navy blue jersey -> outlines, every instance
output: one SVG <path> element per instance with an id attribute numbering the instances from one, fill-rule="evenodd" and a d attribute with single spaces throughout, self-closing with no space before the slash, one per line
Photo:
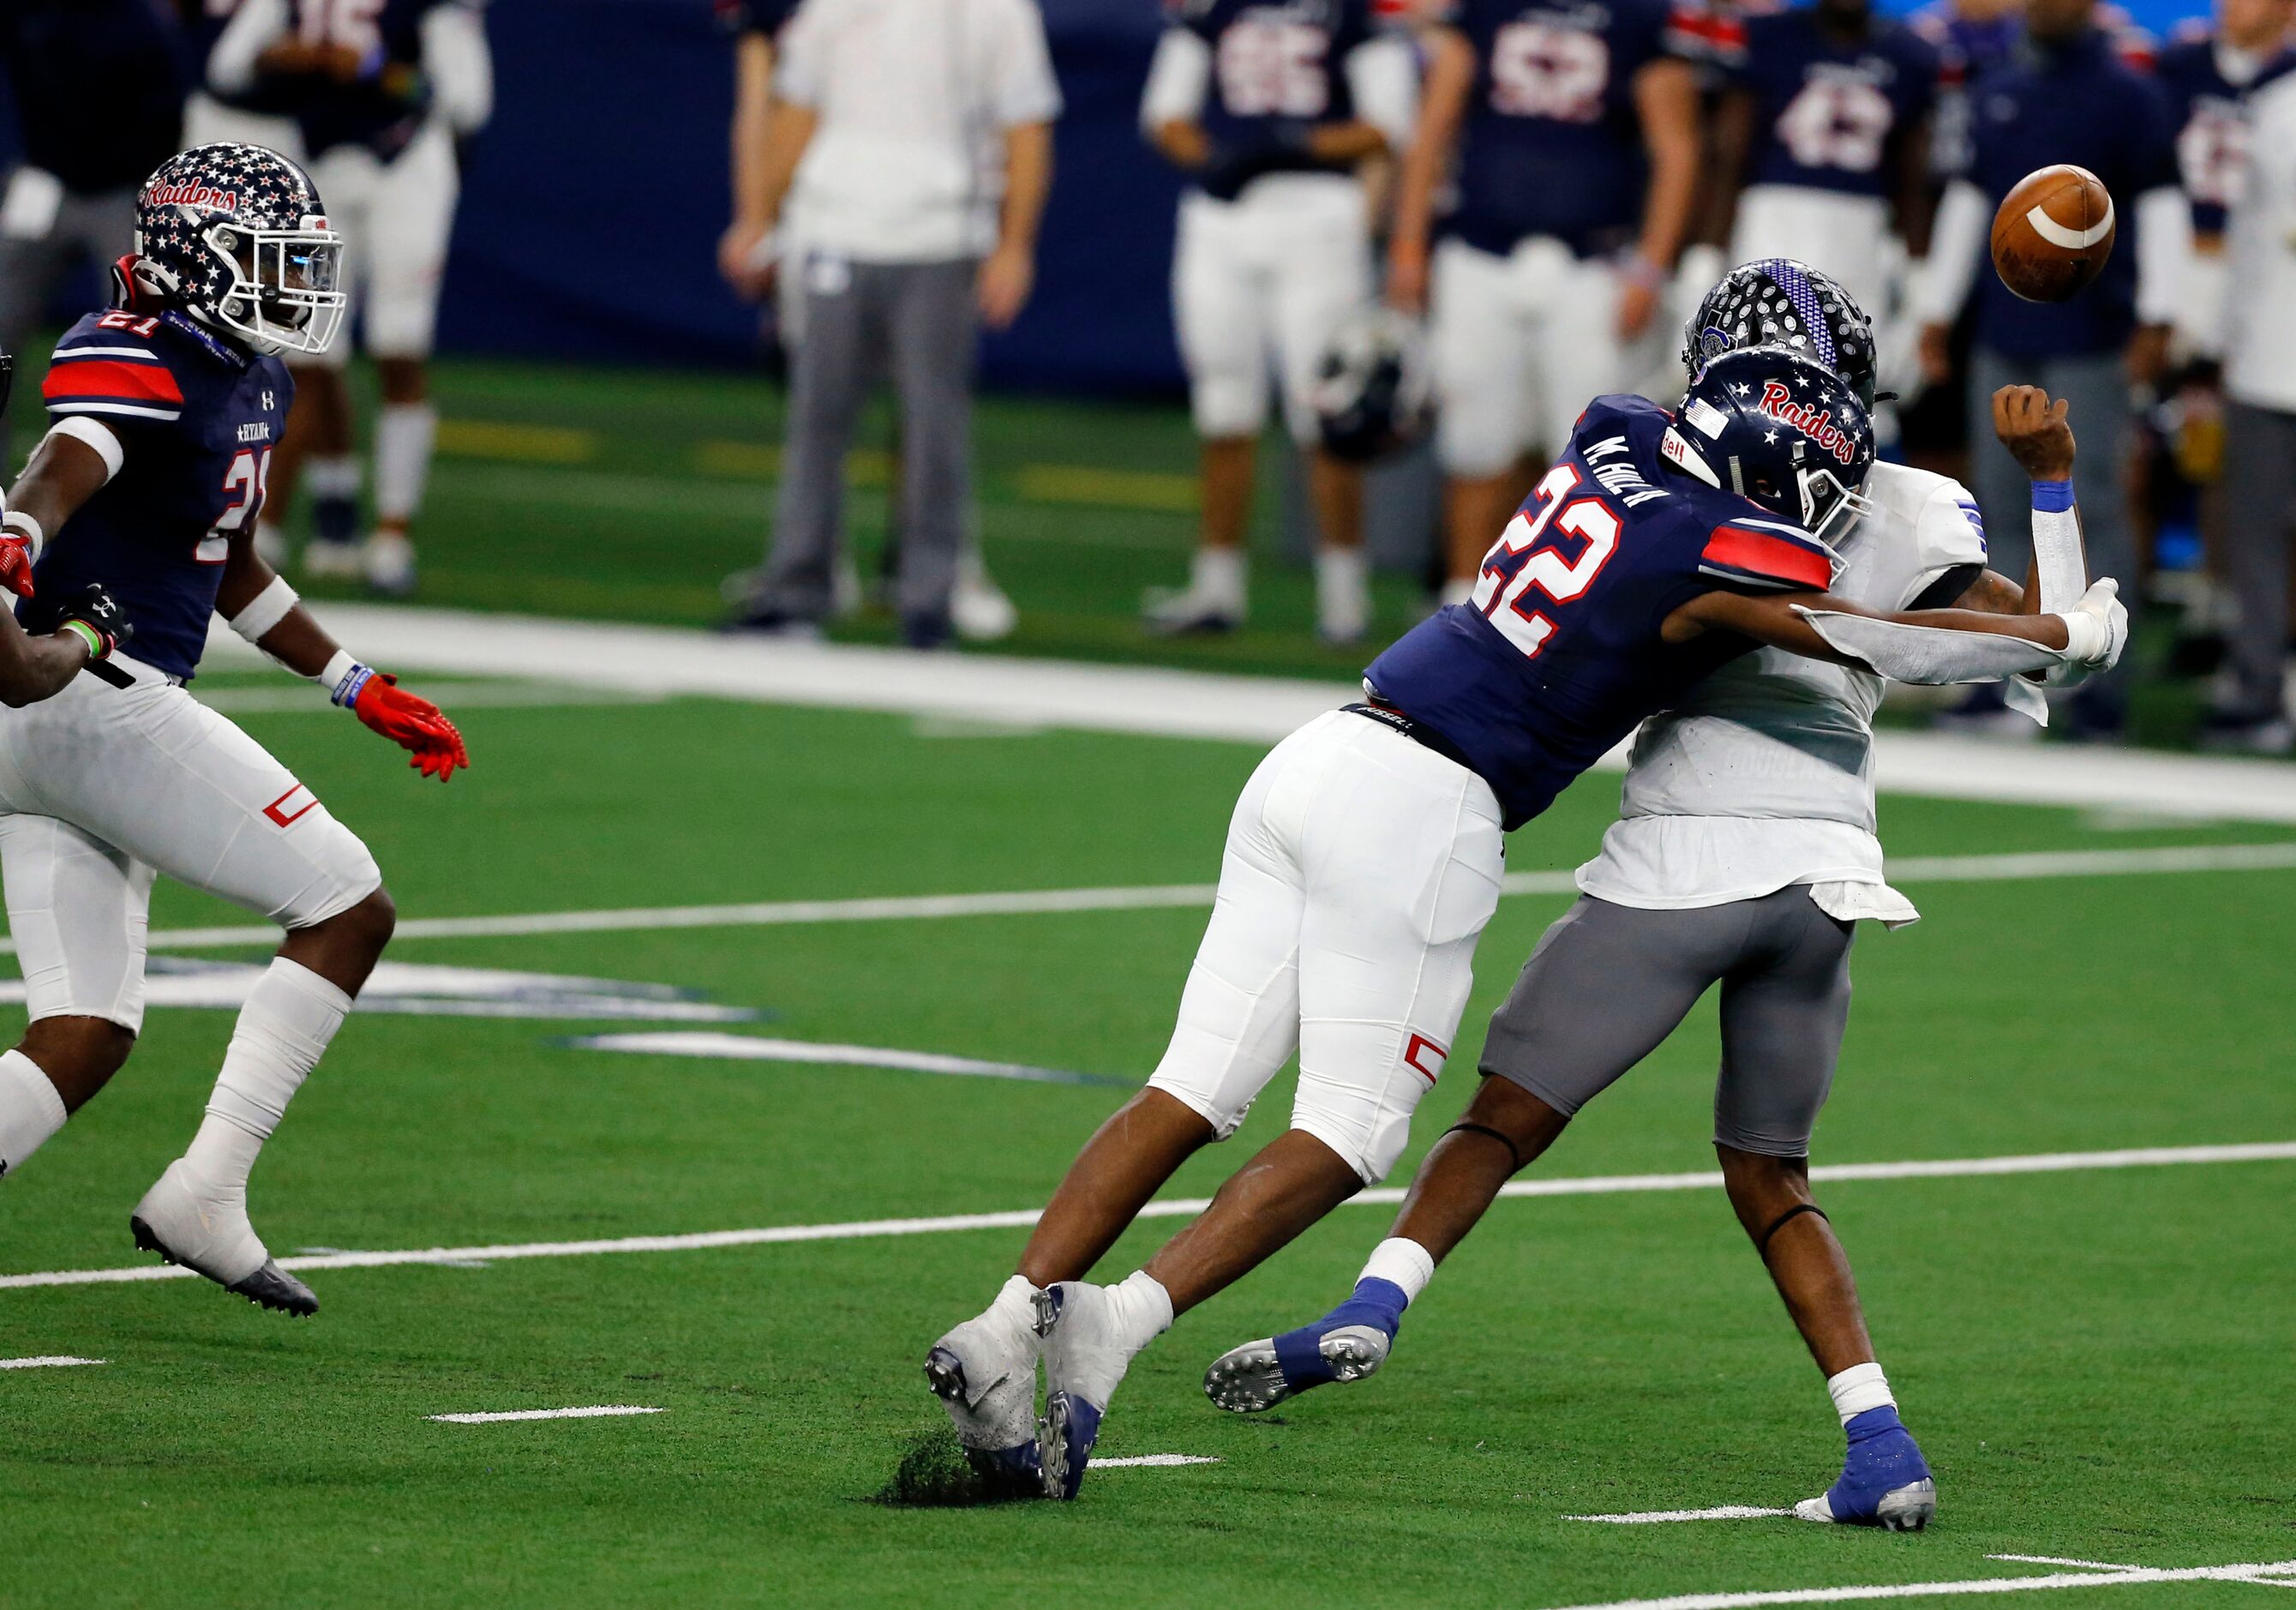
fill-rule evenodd
<path id="1" fill-rule="evenodd" d="M 2221 236 L 2245 172 L 2248 138 L 2246 99 L 2254 90 L 2296 68 L 2296 53 L 2283 49 L 2261 62 L 2253 76 L 2236 85 L 2225 76 L 2214 38 L 2203 37 L 2170 45 L 2158 57 L 2156 74 L 2168 98 L 2169 123 L 2176 131 L 2177 169 L 2191 202 L 2194 231 L 2202 236 Z"/>
<path id="2" fill-rule="evenodd" d="M 1756 645 L 1736 634 L 1710 633 L 1677 646 L 1660 636 L 1667 616 L 1695 597 L 1718 589 L 1823 591 L 1831 582 L 1831 559 L 1814 538 L 1742 497 L 1710 488 L 1665 464 L 1660 444 L 1671 415 L 1647 398 L 1625 395 L 1598 398 L 1579 418 L 1565 452 L 1485 558 L 1472 604 L 1449 605 L 1398 641 L 1365 673 L 1380 696 L 1446 739 L 1494 789 L 1509 831 L 1542 811 L 1554 797 L 1653 711 L 1675 701 L 1700 678 Z"/>
<path id="3" fill-rule="evenodd" d="M 0 0 L 0 75 L 4 75 L 24 161 L 59 178 L 68 189 L 84 195 L 134 187 L 178 148 L 184 85 L 181 37 L 175 19 L 145 0 Z"/>
<path id="4" fill-rule="evenodd" d="M 311 42 L 347 45 L 361 53 L 363 67 L 358 78 L 346 85 L 325 80 L 311 84 L 294 110 L 309 156 L 316 158 L 338 146 L 356 144 L 388 161 L 400 153 L 420 130 L 431 103 L 421 37 L 422 18 L 432 10 L 467 0 L 381 0 L 381 4 L 347 4 L 340 0 L 287 0 L 291 29 Z"/>
<path id="5" fill-rule="evenodd" d="M 2091 169 L 2115 197 L 2123 220 L 2133 219 L 2139 197 L 2178 181 L 2166 99 L 2158 83 L 2121 59 L 2110 35 L 2092 28 L 2064 45 L 2043 49 L 2030 44 L 1973 86 L 1971 177 L 1987 196 L 1988 214 L 2023 177 L 2042 167 L 2068 162 Z M 2020 301 L 1991 272 L 1980 275 L 1976 310 L 1977 341 L 1997 353 L 2016 359 L 2101 355 L 2121 349 L 2136 327 L 2136 253 L 2125 240 L 2094 283 L 2079 296 L 2060 304 Z"/>
<path id="6" fill-rule="evenodd" d="M 1609 253 L 1630 242 L 1640 230 L 1648 169 L 1632 82 L 1641 68 L 1676 51 L 1667 0 L 1458 0 L 1451 21 L 1476 52 L 1477 73 L 1462 131 L 1454 206 L 1445 228 L 1480 250 L 1502 254 L 1531 235 L 1556 235 L 1581 257 Z"/>
<path id="7" fill-rule="evenodd" d="M 736 37 L 755 34 L 775 37 L 798 11 L 800 0 L 716 0 L 715 10 L 721 29 Z"/>
<path id="8" fill-rule="evenodd" d="M 1212 53 L 1212 70 L 1200 120 L 1212 153 L 1197 182 L 1213 196 L 1232 201 L 1252 178 L 1279 172 L 1351 171 L 1352 164 L 1320 162 L 1305 151 L 1306 136 L 1316 125 L 1351 120 L 1357 115 L 1345 65 L 1348 55 L 1372 37 L 1371 0 L 1181 0 L 1173 24 L 1201 37 Z"/>
<path id="9" fill-rule="evenodd" d="M 1940 65 L 1936 51 L 1903 25 L 1876 19 L 1865 39 L 1847 44 L 1825 33 L 1810 8 L 1745 19 L 1743 53 L 1729 71 L 1731 81 L 1751 94 L 1756 103 L 1755 142 L 1748 169 L 1749 182 L 1822 189 L 1878 198 L 1889 192 L 1892 177 L 1883 160 L 1893 139 L 1928 117 L 1936 96 Z"/>
<path id="10" fill-rule="evenodd" d="M 87 416 L 107 426 L 125 446 L 125 464 L 54 534 L 34 571 L 38 596 L 61 596 L 98 581 L 114 595 L 135 628 L 132 655 L 166 673 L 189 678 L 203 650 L 231 534 L 251 527 L 265 495 L 270 460 L 291 399 L 292 380 L 277 357 L 250 357 L 172 311 L 152 318 L 115 312 L 84 316 L 59 341 L 42 390 L 46 407 L 55 419 Z"/>

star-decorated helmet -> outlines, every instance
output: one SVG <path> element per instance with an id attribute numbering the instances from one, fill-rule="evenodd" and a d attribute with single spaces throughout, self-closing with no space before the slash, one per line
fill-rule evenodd
<path id="1" fill-rule="evenodd" d="M 1725 353 L 1706 365 L 1692 383 L 1661 440 L 1662 456 L 1679 469 L 1710 486 L 1738 494 L 1800 527 L 1829 546 L 1872 506 L 1860 493 L 1875 457 L 1874 434 L 1866 407 L 1843 378 L 1800 352 L 1782 346 L 1759 346 Z"/>
<path id="2" fill-rule="evenodd" d="M 169 159 L 152 174 L 137 197 L 137 255 L 121 265 L 122 291 L 133 300 L 157 298 L 242 346 L 262 352 L 320 353 L 329 346 L 344 316 L 347 296 L 341 283 L 342 241 L 329 226 L 316 187 L 300 167 L 275 152 L 252 144 L 221 143 L 195 147 Z"/>
<path id="3" fill-rule="evenodd" d="M 1685 325 L 1682 362 L 1692 378 L 1721 353 L 1753 346 L 1779 346 L 1801 353 L 1843 379 L 1868 411 L 1876 400 L 1877 349 L 1870 318 L 1846 290 L 1830 276 L 1793 259 L 1772 258 L 1748 262 L 1733 268 L 1707 292 L 1695 314 Z"/>

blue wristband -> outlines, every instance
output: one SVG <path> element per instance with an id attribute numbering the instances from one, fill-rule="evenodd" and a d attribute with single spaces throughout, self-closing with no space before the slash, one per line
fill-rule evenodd
<path id="1" fill-rule="evenodd" d="M 2031 506 L 2035 512 L 2058 513 L 2071 510 L 2074 506 L 2073 485 L 2070 481 L 2035 481 L 2031 488 Z"/>
<path id="2" fill-rule="evenodd" d="M 355 708 L 360 694 L 375 673 L 365 665 L 355 663 L 350 672 L 344 677 L 331 696 L 332 703 L 347 708 Z"/>

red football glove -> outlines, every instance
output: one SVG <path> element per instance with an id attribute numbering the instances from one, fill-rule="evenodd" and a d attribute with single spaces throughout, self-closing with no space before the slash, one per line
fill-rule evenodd
<path id="1" fill-rule="evenodd" d="M 11 531 L 0 532 L 0 584 L 19 597 L 29 598 L 35 596 L 31 554 L 28 539 Z"/>
<path id="2" fill-rule="evenodd" d="M 454 724 L 432 702 L 397 688 L 395 676 L 374 672 L 358 691 L 353 711 L 364 725 L 412 752 L 411 767 L 445 783 L 456 768 L 471 765 L 464 741 Z"/>

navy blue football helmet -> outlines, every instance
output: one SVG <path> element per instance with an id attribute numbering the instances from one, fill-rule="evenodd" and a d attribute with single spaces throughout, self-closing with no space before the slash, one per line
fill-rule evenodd
<path id="1" fill-rule="evenodd" d="M 1806 530 L 1830 547 L 1871 506 L 1861 492 L 1876 455 L 1873 428 L 1866 407 L 1842 378 L 1814 360 L 1785 347 L 1755 347 L 1726 352 L 1707 364 L 1694 378 L 1662 439 L 1662 454 L 1676 467 L 1710 486 L 1740 495 Z"/>
<path id="2" fill-rule="evenodd" d="M 1798 352 L 1841 377 L 1869 412 L 1876 400 L 1877 352 L 1870 318 L 1846 290 L 1830 276 L 1796 259 L 1775 258 L 1749 261 L 1732 269 L 1709 291 L 1685 328 L 1682 362 L 1692 377 L 1722 353 L 1753 346 L 1781 346 Z"/>
<path id="3" fill-rule="evenodd" d="M 316 187 L 299 166 L 266 147 L 222 142 L 196 147 L 172 157 L 152 175 L 137 197 L 137 251 L 116 268 L 115 293 L 132 308 L 146 297 L 178 306 L 193 319 L 258 352 L 324 352 L 343 317 L 348 300 L 341 280 L 342 238 L 330 228 Z"/>

